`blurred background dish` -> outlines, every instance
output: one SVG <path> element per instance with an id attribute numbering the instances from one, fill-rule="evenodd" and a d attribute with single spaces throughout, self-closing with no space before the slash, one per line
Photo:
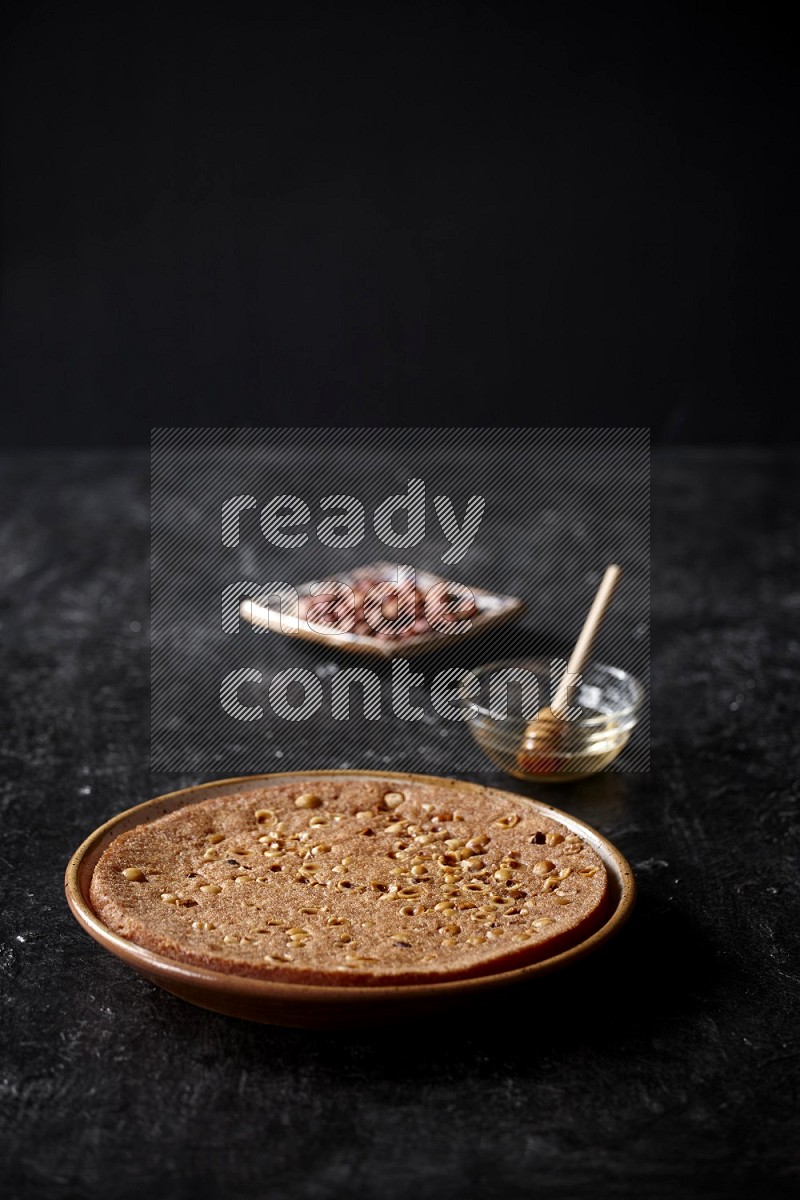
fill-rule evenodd
<path id="1" fill-rule="evenodd" d="M 291 594 L 284 598 L 282 611 L 277 593 L 264 602 L 242 596 L 239 614 L 253 625 L 348 652 L 365 653 L 389 659 L 398 653 L 407 656 L 442 648 L 507 622 L 525 611 L 522 599 L 449 580 L 423 569 L 413 569 L 414 584 L 403 581 L 404 566 L 394 562 L 380 561 L 307 581 L 297 588 L 297 603 Z M 329 592 L 312 590 L 325 583 L 346 585 L 355 599 L 355 608 Z M 408 590 L 412 588 L 410 616 L 406 624 L 398 620 L 398 594 Z M 370 598 L 370 591 L 383 584 L 395 585 L 395 597 L 387 593 L 385 599 Z M 388 624 L 400 624 L 394 632 L 389 628 L 376 632 L 374 627 L 381 608 Z M 448 631 L 448 625 L 469 620 L 469 628 Z"/>
<path id="2" fill-rule="evenodd" d="M 614 761 L 626 745 L 637 722 L 643 689 L 634 677 L 620 668 L 591 662 L 582 673 L 582 680 L 573 697 L 573 704 L 582 709 L 581 715 L 567 722 L 556 753 L 548 756 L 521 753 L 530 719 L 514 701 L 514 683 L 507 684 L 499 678 L 502 671 L 525 671 L 535 683 L 539 700 L 545 704 L 553 689 L 551 661 L 543 659 L 508 659 L 484 665 L 469 672 L 480 682 L 480 693 L 469 696 L 466 681 L 462 687 L 461 702 L 469 712 L 468 726 L 475 740 L 488 757 L 507 774 L 519 779 L 552 783 L 573 781 L 598 773 Z M 505 709 L 506 689 L 509 693 L 507 713 Z"/>

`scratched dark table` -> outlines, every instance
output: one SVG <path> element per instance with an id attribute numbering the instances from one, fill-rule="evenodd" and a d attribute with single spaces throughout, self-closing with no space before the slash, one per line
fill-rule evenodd
<path id="1" fill-rule="evenodd" d="M 800 454 L 787 450 L 696 450 L 657 453 L 654 464 L 652 769 L 649 774 L 611 775 L 541 795 L 601 827 L 633 862 L 641 888 L 637 914 L 619 939 L 597 958 L 482 1008 L 384 1031 L 329 1034 L 250 1025 L 192 1008 L 139 979 L 87 938 L 65 908 L 62 887 L 64 864 L 81 839 L 111 813 L 190 779 L 151 775 L 148 766 L 148 464 L 145 452 L 33 453 L 5 457 L 2 476 L 2 634 L 5 658 L 2 733 L 2 1110 L 2 1185 L 8 1197 L 275 1197 L 288 1200 L 521 1197 L 716 1197 L 795 1194 L 799 1183 L 798 1056 L 800 1052 L 800 821 L 797 808 L 800 746 L 800 579 L 797 574 Z"/>

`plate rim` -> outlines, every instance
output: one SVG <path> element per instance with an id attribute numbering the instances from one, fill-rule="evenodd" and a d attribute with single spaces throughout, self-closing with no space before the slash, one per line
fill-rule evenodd
<path id="1" fill-rule="evenodd" d="M 160 977 L 175 984 L 228 993 L 231 997 L 283 1004 L 294 1002 L 307 1008 L 372 1007 L 391 1000 L 409 1002 L 485 993 L 557 970 L 588 955 L 614 936 L 628 920 L 636 901 L 636 879 L 630 863 L 610 840 L 583 820 L 534 798 L 453 777 L 362 769 L 314 769 L 239 776 L 213 780 L 164 793 L 113 815 L 83 840 L 68 861 L 64 882 L 67 903 L 78 923 L 98 944 L 157 983 Z M 93 910 L 87 896 L 94 864 L 88 870 L 86 861 L 95 854 L 95 864 L 106 845 L 121 831 L 148 822 L 134 818 L 151 814 L 150 821 L 186 805 L 203 801 L 206 792 L 278 780 L 354 777 L 456 786 L 514 796 L 577 832 L 585 833 L 596 852 L 600 846 L 607 870 L 610 861 L 619 877 L 620 892 L 615 908 L 599 928 L 573 946 L 534 963 L 485 975 L 431 983 L 363 985 L 325 985 L 276 982 L 199 967 L 157 954 L 109 929 Z M 157 807 L 166 803 L 171 807 L 157 812 Z"/>

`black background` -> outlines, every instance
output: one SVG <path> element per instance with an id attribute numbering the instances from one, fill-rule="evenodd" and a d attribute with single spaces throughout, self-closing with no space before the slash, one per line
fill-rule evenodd
<path id="1" fill-rule="evenodd" d="M 4 18 L 2 389 L 10 444 L 141 444 L 154 424 L 650 424 L 657 441 L 779 441 L 798 433 L 789 405 L 797 362 L 789 344 L 789 37 L 768 8 L 451 3 L 246 5 L 235 2 L 186 5 L 11 4 Z"/>

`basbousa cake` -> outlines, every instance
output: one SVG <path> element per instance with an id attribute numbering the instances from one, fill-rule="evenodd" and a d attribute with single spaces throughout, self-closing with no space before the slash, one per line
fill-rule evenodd
<path id="1" fill-rule="evenodd" d="M 90 894 L 92 905 L 108 927 L 141 946 L 166 957 L 221 972 L 283 982 L 319 985 L 386 985 L 447 981 L 498 972 L 542 960 L 580 941 L 603 922 L 607 905 L 608 876 L 599 855 L 576 834 L 533 809 L 524 799 L 451 781 L 440 784 L 350 777 L 296 778 L 195 803 L 120 835 L 107 848 L 94 870 Z"/>

